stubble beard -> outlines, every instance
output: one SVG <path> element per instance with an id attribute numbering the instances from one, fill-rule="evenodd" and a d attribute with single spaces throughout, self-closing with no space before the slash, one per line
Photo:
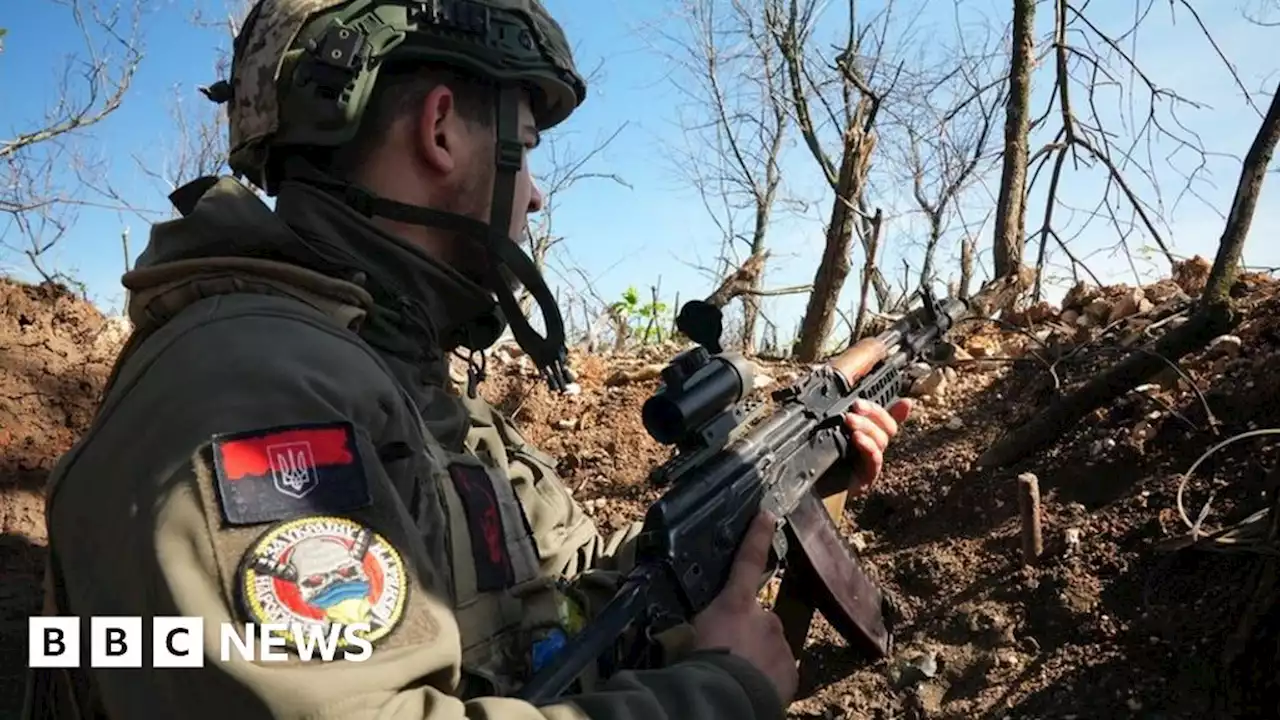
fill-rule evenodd
<path id="1" fill-rule="evenodd" d="M 488 224 L 490 218 L 494 169 L 487 165 L 473 173 L 448 203 L 447 211 Z M 489 239 L 472 237 L 456 233 L 450 254 L 450 265 L 472 282 L 490 289 L 491 264 L 484 249 L 489 243 Z M 499 278 L 517 297 L 524 285 L 503 266 L 499 270 Z M 511 230 L 509 226 L 500 230 L 507 239 L 520 246 L 510 235 Z"/>

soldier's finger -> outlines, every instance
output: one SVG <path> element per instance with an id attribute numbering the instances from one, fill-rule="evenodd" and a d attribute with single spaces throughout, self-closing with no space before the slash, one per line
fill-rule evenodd
<path id="1" fill-rule="evenodd" d="M 883 454 L 881 448 L 877 447 L 873 441 L 865 435 L 855 435 L 855 443 L 862 452 L 867 469 L 858 490 L 859 494 L 868 491 L 871 485 L 879 476 L 883 467 Z"/>
<path id="2" fill-rule="evenodd" d="M 914 402 L 908 398 L 901 398 L 889 407 L 888 412 L 899 424 L 903 423 L 909 416 L 914 406 Z"/>
<path id="3" fill-rule="evenodd" d="M 882 449 L 889 444 L 889 434 L 881 427 L 869 418 L 852 414 L 845 414 L 846 425 L 853 434 L 855 438 L 860 435 L 866 436 Z"/>
<path id="4" fill-rule="evenodd" d="M 884 430 L 886 438 L 891 437 L 897 433 L 898 427 L 896 419 L 880 405 L 862 400 L 855 402 L 855 411 L 858 416 L 865 417 Z"/>
<path id="5" fill-rule="evenodd" d="M 741 602 L 754 603 L 759 589 L 760 579 L 767 567 L 768 559 L 776 524 L 775 520 L 769 513 L 761 512 L 754 519 L 744 537 L 731 567 L 730 574 L 725 590 L 726 594 L 734 599 L 734 603 Z"/>

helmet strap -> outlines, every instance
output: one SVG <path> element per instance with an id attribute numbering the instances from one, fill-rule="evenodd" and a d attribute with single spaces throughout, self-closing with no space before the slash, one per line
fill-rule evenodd
<path id="1" fill-rule="evenodd" d="M 489 227 L 494 234 L 501 233 L 504 241 L 495 243 L 499 249 L 499 263 L 490 262 L 488 284 L 495 293 L 516 341 L 542 370 L 551 389 L 562 393 L 574 379 L 568 368 L 563 321 L 556 302 L 535 264 L 507 234 L 511 224 L 517 174 L 523 169 L 524 147 L 520 137 L 519 118 L 520 87 L 506 83 L 496 90 L 496 119 L 495 174 Z M 505 267 L 529 291 L 542 313 L 548 335 L 542 337 L 532 328 L 520 307 L 503 272 Z"/>
<path id="2" fill-rule="evenodd" d="M 310 184 L 329 193 L 365 217 L 381 216 L 397 222 L 444 229 L 477 242 L 487 255 L 485 285 L 495 294 L 504 317 L 517 343 L 538 367 L 552 391 L 563 392 L 575 378 L 568 368 L 564 323 L 555 299 L 533 261 L 508 234 L 511 223 L 516 176 L 523 168 L 523 145 L 519 137 L 519 87 L 507 86 L 497 90 L 497 136 L 494 186 L 489 223 L 458 214 L 400 202 L 377 196 L 360 187 L 325 176 L 303 162 L 292 158 L 286 161 L 288 178 Z M 508 273 L 529 291 L 542 313 L 546 335 L 537 334 L 521 310 L 508 281 Z"/>

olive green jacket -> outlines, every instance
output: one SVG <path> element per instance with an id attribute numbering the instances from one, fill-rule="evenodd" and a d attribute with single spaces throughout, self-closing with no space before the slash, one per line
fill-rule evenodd
<path id="1" fill-rule="evenodd" d="M 664 669 L 617 673 L 604 683 L 540 708 L 509 698 L 539 662 L 534 648 L 554 648 L 557 630 L 571 634 L 582 622 L 575 613 L 594 605 L 578 591 L 618 566 L 627 538 L 602 539 L 557 476 L 554 461 L 528 445 L 498 412 L 450 387 L 446 351 L 460 345 L 485 346 L 495 337 L 491 296 L 330 198 L 306 186 L 285 185 L 274 212 L 235 180 L 202 180 L 181 218 L 157 226 L 137 268 L 125 276 L 136 331 L 121 356 L 91 429 L 59 463 L 50 480 L 48 516 L 51 555 L 46 612 L 82 616 L 141 616 L 147 633 L 141 668 L 36 672 L 29 690 L 30 716 L 117 718 L 457 719 L 781 718 L 783 709 L 769 679 L 743 660 L 725 653 L 699 651 Z M 220 658 L 222 623 L 294 623 L 290 628 L 359 628 L 372 650 L 358 663 L 359 644 L 347 636 L 352 659 L 304 662 L 291 649 L 283 662 Z M 195 615 L 204 619 L 203 668 L 153 668 L 151 617 Z"/>

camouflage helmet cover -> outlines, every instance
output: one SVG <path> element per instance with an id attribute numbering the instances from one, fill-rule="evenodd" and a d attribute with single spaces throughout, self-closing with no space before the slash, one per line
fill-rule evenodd
<path id="1" fill-rule="evenodd" d="M 552 128 L 568 117 L 585 98 L 586 86 L 576 68 L 563 30 L 537 0 L 258 0 L 247 17 L 234 46 L 228 113 L 231 169 L 271 192 L 265 175 L 270 147 L 278 145 L 338 146 L 354 136 L 378 75 L 386 65 L 403 62 L 446 65 L 490 81 L 519 83 L 530 89 L 534 116 L 540 129 Z"/>

